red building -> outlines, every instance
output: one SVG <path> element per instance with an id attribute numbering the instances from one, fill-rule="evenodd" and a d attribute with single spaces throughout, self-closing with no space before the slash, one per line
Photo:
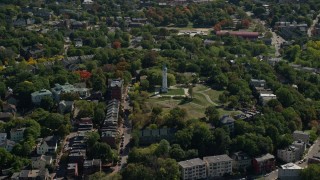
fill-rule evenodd
<path id="1" fill-rule="evenodd" d="M 241 31 L 217 31 L 216 34 L 217 36 L 221 36 L 230 35 L 240 37 L 247 39 L 257 39 L 259 35 L 259 32 L 255 32 Z"/>
<path id="2" fill-rule="evenodd" d="M 122 100 L 123 88 L 123 80 L 121 79 L 109 79 L 108 82 L 108 90 L 110 94 L 110 99 L 116 99 L 120 101 Z"/>
<path id="3" fill-rule="evenodd" d="M 274 170 L 276 166 L 275 165 L 275 157 L 272 155 L 268 153 L 267 154 L 260 156 L 262 157 L 255 158 L 252 160 L 252 164 L 254 171 L 256 174 L 260 174 L 273 171 Z"/>

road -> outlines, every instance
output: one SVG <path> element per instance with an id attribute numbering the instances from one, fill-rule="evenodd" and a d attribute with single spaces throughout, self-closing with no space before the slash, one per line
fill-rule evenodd
<path id="1" fill-rule="evenodd" d="M 318 21 L 320 16 L 320 15 L 319 13 L 313 21 L 312 24 L 309 28 L 307 32 L 308 37 L 311 37 L 312 35 L 312 31 L 315 25 Z"/>
<path id="2" fill-rule="evenodd" d="M 320 138 L 318 138 L 313 145 L 309 148 L 308 152 L 304 157 L 304 159 L 308 159 L 307 160 L 317 154 L 320 150 Z M 303 168 L 306 168 L 308 165 L 307 161 L 304 162 L 300 164 L 297 163 L 299 162 L 296 162 L 296 164 Z"/>

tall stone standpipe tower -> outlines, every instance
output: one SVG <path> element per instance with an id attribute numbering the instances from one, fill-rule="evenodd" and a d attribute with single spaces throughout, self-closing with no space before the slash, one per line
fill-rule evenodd
<path id="1" fill-rule="evenodd" d="M 168 92 L 167 77 L 167 68 L 164 64 L 163 66 L 162 71 L 162 83 L 161 92 L 163 93 L 167 93 Z"/>

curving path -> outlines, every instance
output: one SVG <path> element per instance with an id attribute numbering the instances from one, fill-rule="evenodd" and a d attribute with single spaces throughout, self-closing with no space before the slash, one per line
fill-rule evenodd
<path id="1" fill-rule="evenodd" d="M 210 99 L 212 98 L 208 97 L 210 96 L 204 93 L 205 92 L 210 90 L 210 88 L 207 89 L 202 91 L 196 92 L 194 93 L 198 93 L 203 95 L 210 104 L 217 106 L 217 104 Z"/>

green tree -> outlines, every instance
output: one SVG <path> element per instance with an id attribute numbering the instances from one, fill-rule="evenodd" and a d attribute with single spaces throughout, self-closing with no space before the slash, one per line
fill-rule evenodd
<path id="1" fill-rule="evenodd" d="M 278 89 L 275 93 L 276 94 L 278 99 L 284 107 L 288 107 L 292 105 L 295 101 L 295 100 L 291 92 L 286 88 L 282 88 Z"/>
<path id="2" fill-rule="evenodd" d="M 316 180 L 318 180 L 320 176 L 320 165 L 316 164 L 312 164 L 310 165 L 306 168 L 301 170 L 300 176 L 302 178 L 300 179 Z"/>
<path id="3" fill-rule="evenodd" d="M 156 173 L 156 179 L 163 180 L 161 179 L 179 180 L 180 178 L 180 173 L 178 163 L 174 160 L 169 158 L 165 159 L 159 158 L 157 161 L 160 167 Z"/>
<path id="4" fill-rule="evenodd" d="M 4 97 L 6 90 L 6 86 L 4 82 L 0 82 L 0 98 L 3 97 Z"/>
<path id="5" fill-rule="evenodd" d="M 213 123 L 214 125 L 218 125 L 219 117 L 220 119 L 220 114 L 216 107 L 214 106 L 210 106 L 206 108 L 205 113 L 205 114 L 209 121 Z"/>
<path id="6" fill-rule="evenodd" d="M 40 107 L 44 108 L 44 109 L 49 111 L 53 108 L 54 104 L 53 98 L 49 96 L 46 96 L 42 98 L 40 103 Z"/>
<path id="7" fill-rule="evenodd" d="M 164 140 L 161 140 L 158 146 L 155 151 L 155 155 L 159 157 L 162 156 L 167 157 L 169 153 L 170 145 L 170 143 L 166 140 L 162 139 Z"/>
<path id="8" fill-rule="evenodd" d="M 145 180 L 154 179 L 155 175 L 151 168 L 146 166 L 144 166 L 141 164 L 129 163 L 127 167 L 126 167 L 122 173 L 122 178 L 128 180 L 137 180 L 137 179 L 141 180 Z"/>
<path id="9" fill-rule="evenodd" d="M 94 112 L 93 122 L 98 126 L 101 125 L 101 122 L 102 124 L 105 118 L 105 113 L 104 109 L 100 108 L 96 108 Z"/>
<path id="10" fill-rule="evenodd" d="M 22 107 L 30 107 L 30 104 L 32 104 L 31 99 L 31 92 L 32 94 L 35 90 L 35 89 L 34 85 L 31 82 L 25 81 L 25 82 L 18 83 L 14 89 L 15 94 L 17 94 L 17 97 L 19 101 L 19 105 Z"/>

